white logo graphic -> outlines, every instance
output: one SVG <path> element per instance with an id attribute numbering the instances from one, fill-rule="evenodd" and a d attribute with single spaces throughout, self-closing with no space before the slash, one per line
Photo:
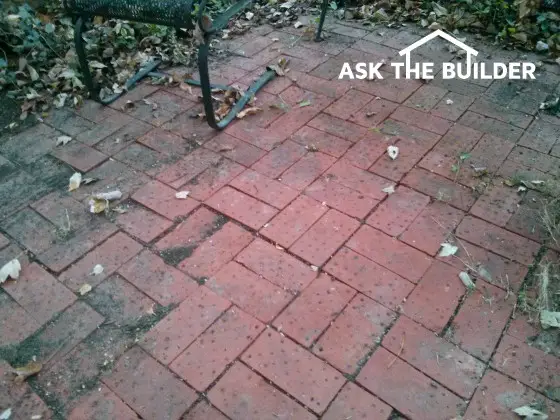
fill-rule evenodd
<path id="1" fill-rule="evenodd" d="M 402 77 L 409 79 L 434 79 L 434 62 L 419 62 L 412 64 L 411 59 L 411 52 L 436 37 L 440 37 L 455 45 L 466 52 L 465 62 L 442 62 L 441 77 L 445 79 L 471 79 L 535 79 L 534 73 L 536 69 L 535 64 L 530 62 L 491 63 L 477 62 L 472 58 L 478 56 L 478 51 L 470 47 L 442 30 L 437 30 L 399 51 L 399 55 L 405 57 L 405 62 L 391 62 L 390 65 L 394 68 L 396 80 Z M 344 63 L 338 79 L 348 78 L 353 79 L 384 79 L 379 70 L 386 62 L 374 63 L 360 62 L 355 64 L 355 73 L 349 63 Z"/>

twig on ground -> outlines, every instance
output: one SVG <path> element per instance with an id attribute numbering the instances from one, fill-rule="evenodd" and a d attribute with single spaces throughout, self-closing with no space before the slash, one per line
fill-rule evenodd
<path id="1" fill-rule="evenodd" d="M 387 369 L 390 369 L 394 363 L 395 363 L 402 353 L 404 347 L 405 341 L 405 334 L 402 335 L 402 336 L 400 348 L 397 354 L 387 367 Z"/>

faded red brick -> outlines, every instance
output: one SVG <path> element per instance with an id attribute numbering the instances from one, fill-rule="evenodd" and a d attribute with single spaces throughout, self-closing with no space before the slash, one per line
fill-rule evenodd
<path id="1" fill-rule="evenodd" d="M 117 218 L 116 223 L 124 229 L 128 233 L 146 243 L 150 242 L 172 226 L 172 222 L 151 211 L 139 206 L 129 206 L 126 212 L 118 215 Z"/>
<path id="2" fill-rule="evenodd" d="M 121 266 L 142 250 L 142 245 L 132 239 L 123 233 L 119 232 L 99 246 L 91 251 L 83 258 L 60 275 L 59 280 L 72 290 L 76 292 L 86 283 L 94 287 L 115 272 Z M 103 265 L 103 272 L 96 275 L 92 275 L 93 269 L 98 264 Z"/>
<path id="3" fill-rule="evenodd" d="M 368 352 L 372 350 L 391 323 L 395 316 L 393 312 L 363 295 L 357 294 L 348 305 L 330 326 L 325 333 L 313 347 L 314 353 L 323 358 L 339 370 L 351 375 L 359 371 L 362 363 Z"/>
<path id="4" fill-rule="evenodd" d="M 37 321 L 28 314 L 20 305 L 10 298 L 6 292 L 0 295 L 0 335 L 2 338 L 2 345 L 5 346 L 18 344 L 38 330 L 44 320 Z"/>
<path id="5" fill-rule="evenodd" d="M 184 216 L 188 214 L 198 206 L 199 202 L 189 197 L 185 199 L 177 199 L 175 195 L 177 191 L 156 180 L 153 180 L 139 189 L 133 194 L 132 199 L 140 203 L 150 209 L 172 220 L 178 217 Z"/>
<path id="6" fill-rule="evenodd" d="M 268 238 L 284 247 L 289 247 L 306 231 L 329 209 L 320 203 L 305 195 L 301 195 L 285 208 L 260 230 L 261 235 Z"/>
<path id="7" fill-rule="evenodd" d="M 248 313 L 254 316 L 263 322 L 267 323 L 272 321 L 288 304 L 293 298 L 292 294 L 281 289 L 262 277 L 245 268 L 236 262 L 232 261 L 224 266 L 218 273 L 207 280 L 206 285 L 217 294 L 231 301 Z"/>
<path id="8" fill-rule="evenodd" d="M 191 294 L 175 309 L 164 318 L 139 341 L 142 348 L 166 365 L 170 363 L 185 349 L 208 327 L 230 306 L 230 302 L 218 296 L 204 287 L 199 287 L 195 293 Z"/>
<path id="9" fill-rule="evenodd" d="M 327 108 L 324 112 L 345 120 L 351 117 L 374 98 L 373 96 L 363 92 L 351 90 L 342 96 Z"/>
<path id="10" fill-rule="evenodd" d="M 115 368 L 111 376 L 103 380 L 106 385 L 144 418 L 163 418 L 171 420 L 178 420 L 181 416 L 197 399 L 197 393 L 177 378 L 163 366 L 159 364 L 141 349 L 135 346 L 122 356 Z"/>
<path id="11" fill-rule="evenodd" d="M 504 227 L 515 212 L 522 197 L 519 194 L 515 189 L 502 185 L 493 185 L 488 188 L 471 209 L 470 213 L 480 218 L 499 226 Z"/>
<path id="12" fill-rule="evenodd" d="M 316 273 L 309 267 L 295 258 L 260 239 L 256 239 L 242 252 L 237 256 L 236 260 L 258 274 L 275 284 L 285 289 L 289 290 L 298 291 L 303 289 L 316 277 Z"/>
<path id="13" fill-rule="evenodd" d="M 360 419 L 374 418 L 377 420 L 387 420 L 391 417 L 392 408 L 377 398 L 351 382 L 347 382 L 340 392 L 330 405 L 328 409 L 322 417 L 323 420 Z"/>
<path id="14" fill-rule="evenodd" d="M 188 383 L 200 392 L 204 391 L 225 369 L 260 333 L 264 329 L 264 325 L 239 309 L 232 307 L 225 313 L 207 330 L 202 334 L 182 353 L 171 363 L 170 368 Z"/>
<path id="15" fill-rule="evenodd" d="M 412 282 L 417 283 L 432 263 L 432 259 L 425 254 L 367 225 L 363 225 L 353 237 L 348 241 L 347 246 L 355 251 Z"/>
<path id="16" fill-rule="evenodd" d="M 349 188 L 356 190 L 377 200 L 382 200 L 386 195 L 383 189 L 394 184 L 393 182 L 374 174 L 356 167 L 350 164 L 343 159 L 340 160 L 327 171 L 327 176 L 331 177 L 337 182 Z"/>
<path id="17" fill-rule="evenodd" d="M 426 207 L 408 228 L 400 237 L 402 241 L 431 255 L 435 255 L 443 242 L 445 242 L 458 225 L 464 216 L 463 212 L 441 202 L 434 201 Z"/>
<path id="18" fill-rule="evenodd" d="M 33 263 L 22 268 L 19 278 L 15 281 L 8 281 L 3 284 L 3 289 L 17 302 L 37 321 L 41 324 L 51 319 L 54 315 L 68 307 L 76 300 L 76 296 L 37 263 Z"/>
<path id="19" fill-rule="evenodd" d="M 485 364 L 476 359 L 458 348 L 453 344 L 437 336 L 433 332 L 426 329 L 405 316 L 401 316 L 397 322 L 383 339 L 383 346 L 425 374 L 433 378 L 457 394 L 466 399 L 470 398 L 477 386 L 485 370 Z"/>
<path id="20" fill-rule="evenodd" d="M 269 380 L 317 413 L 322 413 L 343 385 L 345 381 L 342 375 L 337 371 L 316 357 L 310 352 L 299 346 L 287 338 L 272 330 L 268 330 L 257 339 L 242 356 L 242 360 Z M 302 372 L 309 372 L 303 376 Z"/>
<path id="21" fill-rule="evenodd" d="M 335 136 L 343 138 L 354 143 L 360 140 L 368 133 L 367 129 L 356 124 L 351 123 L 338 118 L 333 117 L 327 114 L 321 113 L 307 124 L 311 127 Z"/>
<path id="22" fill-rule="evenodd" d="M 424 275 L 403 306 L 403 312 L 409 317 L 415 320 L 434 332 L 438 333 L 442 330 L 454 313 L 458 305 L 461 298 L 465 292 L 465 287 L 459 278 L 459 270 L 438 261 L 435 261 Z"/>
<path id="23" fill-rule="evenodd" d="M 336 251 L 359 227 L 359 222 L 333 209 L 331 209 L 324 215 L 305 233 L 289 249 L 302 258 L 317 266 L 323 265 Z"/>
<path id="24" fill-rule="evenodd" d="M 292 141 L 286 141 L 268 153 L 262 158 L 254 164 L 252 165 L 252 169 L 269 177 L 270 178 L 278 178 L 280 174 L 290 167 L 306 153 L 305 147 Z"/>
<path id="25" fill-rule="evenodd" d="M 250 233 L 232 222 L 228 222 L 218 231 L 208 238 L 205 242 L 201 243 L 191 256 L 181 262 L 178 266 L 178 268 L 197 278 L 204 277 L 208 277 L 214 274 L 224 265 L 231 260 L 252 241 L 253 237 Z"/>
<path id="26" fill-rule="evenodd" d="M 108 158 L 109 157 L 88 146 L 77 142 L 73 142 L 62 147 L 54 149 L 51 154 L 61 160 L 73 167 L 82 172 L 87 172 Z"/>
<path id="27" fill-rule="evenodd" d="M 325 176 L 314 183 L 305 190 L 305 193 L 326 205 L 334 208 L 348 215 L 362 219 L 366 217 L 370 212 L 380 201 L 364 195 L 359 192 L 340 184 L 336 182 L 329 176 Z"/>
<path id="28" fill-rule="evenodd" d="M 220 212 L 254 229 L 260 228 L 277 213 L 276 209 L 247 195 L 229 187 L 224 187 L 205 202 L 206 204 Z"/>
<path id="29" fill-rule="evenodd" d="M 395 308 L 402 303 L 414 288 L 414 284 L 347 248 L 343 247 L 327 264 L 324 269 L 327 272 L 351 286 L 362 293 L 390 308 Z"/>
<path id="30" fill-rule="evenodd" d="M 353 165 L 366 170 L 372 166 L 379 158 L 385 154 L 387 148 L 390 144 L 391 137 L 383 135 L 381 133 L 371 132 L 362 139 L 354 144 L 354 145 L 343 157 Z"/>
<path id="31" fill-rule="evenodd" d="M 517 127 L 492 118 L 487 117 L 467 110 L 459 120 L 461 124 L 468 126 L 492 135 L 500 137 L 513 143 L 519 139 L 523 133 L 523 130 Z"/>
<path id="32" fill-rule="evenodd" d="M 232 418 L 239 419 L 267 419 L 281 416 L 287 418 L 307 420 L 316 419 L 311 413 L 271 385 L 264 379 L 241 363 L 237 361 L 217 383 L 208 394 L 210 401 L 222 411 Z M 209 419 L 205 416 L 204 420 Z"/>
<path id="33" fill-rule="evenodd" d="M 512 313 L 515 303 L 515 296 L 509 296 L 506 300 L 507 292 L 500 289 L 479 279 L 476 283 L 476 290 L 468 296 L 455 317 L 447 333 L 448 338 L 459 345 L 464 350 L 485 361 L 489 360 Z"/>
<path id="34" fill-rule="evenodd" d="M 77 405 L 68 416 L 68 420 L 82 420 L 87 418 L 98 419 L 108 418 L 123 420 L 136 420 L 139 416 L 130 408 L 116 395 L 108 388 L 104 385 L 99 386 L 101 387 L 96 388 L 89 394 L 80 399 Z"/>
<path id="35" fill-rule="evenodd" d="M 238 175 L 243 172 L 245 168 L 241 165 L 224 158 L 212 165 L 203 172 L 183 186 L 181 190 L 187 190 L 193 198 L 202 201 L 206 200 L 223 187 L 230 181 Z"/>
<path id="36" fill-rule="evenodd" d="M 311 183 L 331 166 L 336 160 L 335 158 L 319 152 L 309 152 L 283 173 L 279 179 L 283 183 L 297 190 L 302 190 Z"/>
<path id="37" fill-rule="evenodd" d="M 369 169 L 372 172 L 376 174 L 392 180 L 398 182 L 408 173 L 415 167 L 425 153 L 429 150 L 429 146 L 427 146 L 420 144 L 416 141 L 408 138 L 402 138 L 395 142 L 390 142 L 389 145 L 396 145 L 399 149 L 399 154 L 398 158 L 394 160 L 389 157 L 387 153 L 380 157 Z"/>
<path id="38" fill-rule="evenodd" d="M 411 108 L 421 110 L 427 112 L 436 106 L 440 100 L 446 96 L 447 90 L 441 88 L 430 84 L 425 84 L 421 87 L 411 96 L 408 99 L 404 104 Z"/>
<path id="39" fill-rule="evenodd" d="M 396 120 L 401 121 L 441 135 L 445 134 L 451 126 L 452 122 L 412 108 L 401 106 L 390 116 Z"/>
<path id="40" fill-rule="evenodd" d="M 229 420 L 222 413 L 212 406 L 205 400 L 202 400 L 181 419 L 184 420 Z"/>
<path id="41" fill-rule="evenodd" d="M 175 164 L 166 169 L 157 175 L 157 179 L 169 185 L 174 188 L 178 189 L 212 165 L 216 164 L 222 157 L 218 154 L 207 149 L 199 148 L 194 151 Z"/>
<path id="42" fill-rule="evenodd" d="M 275 319 L 273 325 L 306 347 L 310 346 L 321 333 L 326 329 L 336 316 L 346 305 L 354 295 L 355 291 L 343 283 L 332 279 L 327 274 L 322 274 L 309 285 L 286 309 L 280 316 Z"/>
<path id="43" fill-rule="evenodd" d="M 226 133 L 220 133 L 220 134 L 204 144 L 204 147 L 209 149 L 245 166 L 250 166 L 264 156 L 266 152 L 259 148 L 236 138 Z"/>
<path id="44" fill-rule="evenodd" d="M 282 209 L 298 196 L 297 191 L 273 179 L 271 179 L 255 171 L 248 169 L 230 182 L 230 185 L 237 189 L 279 209 Z"/>
<path id="45" fill-rule="evenodd" d="M 372 98 L 372 100 L 349 117 L 349 121 L 356 123 L 367 128 L 373 127 L 380 123 L 388 117 L 398 106 L 396 103 L 382 99 L 378 97 Z M 360 93 L 357 91 L 351 91 L 355 94 Z"/>
<path id="46" fill-rule="evenodd" d="M 309 148 L 313 147 L 317 149 L 321 152 L 336 157 L 341 157 L 352 144 L 352 143 L 339 137 L 317 130 L 308 126 L 304 126 L 290 137 L 290 140 Z"/>
<path id="47" fill-rule="evenodd" d="M 368 224 L 392 236 L 396 236 L 402 233 L 407 228 L 429 203 L 430 197 L 419 193 L 406 187 L 401 186 L 385 200 L 382 203 L 367 220 Z"/>
<path id="48" fill-rule="evenodd" d="M 368 361 L 358 376 L 357 381 L 371 392 L 389 404 L 408 417 L 420 420 L 432 420 L 438 418 L 453 418 L 460 414 L 465 407 L 464 401 L 403 361 L 383 348 L 379 348 Z"/>
<path id="49" fill-rule="evenodd" d="M 527 265 L 532 263 L 540 247 L 538 243 L 524 238 L 516 234 L 512 233 L 471 216 L 466 216 L 458 227 L 456 232 L 458 237 L 469 241 L 484 248 L 490 249 L 495 252 L 501 255 Z"/>

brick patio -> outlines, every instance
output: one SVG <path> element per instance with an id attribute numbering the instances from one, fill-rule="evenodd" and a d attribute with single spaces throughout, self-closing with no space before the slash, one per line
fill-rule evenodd
<path id="1" fill-rule="evenodd" d="M 542 66 L 536 82 L 434 80 L 429 83 L 392 78 L 389 66 L 379 81 L 336 81 L 342 62 L 388 60 L 421 36 L 412 30 L 372 30 L 329 22 L 330 41 L 316 44 L 299 37 L 301 29 L 276 30 L 263 26 L 224 44 L 236 53 L 212 71 L 217 81 L 246 86 L 279 56 L 290 56 L 290 73 L 269 83 L 256 98 L 263 112 L 235 122 L 219 133 L 191 115 L 202 111 L 196 92 L 143 84 L 106 109 L 89 101 L 79 110 L 56 110 L 37 126 L 0 140 L 0 266 L 16 256 L 23 266 L 20 280 L 3 284 L 0 297 L 0 409 L 11 407 L 15 419 L 288 419 L 394 419 L 435 420 L 514 419 L 511 409 L 535 402 L 553 418 L 560 418 L 560 363 L 556 357 L 526 343 L 537 331 L 516 309 L 516 295 L 538 253 L 547 249 L 546 235 L 539 223 L 539 192 L 520 192 L 503 184 L 504 178 L 521 174 L 527 180 L 547 180 L 560 169 L 560 119 L 538 113 L 538 105 L 552 91 L 560 92 L 560 67 Z M 124 194 L 121 204 L 128 212 L 94 215 L 87 212 L 89 194 L 119 188 Z M 4 373 L 35 358 L 46 363 L 41 373 L 18 386 Z M 476 281 L 476 291 L 467 293 L 457 274 L 468 266 L 483 266 L 490 275 Z M 522 55 L 469 41 L 490 61 L 515 60 Z M 433 61 L 451 59 L 443 42 L 435 41 L 418 52 Z M 68 179 L 76 170 L 98 181 L 67 193 Z M 441 242 L 460 244 L 457 257 L 438 257 Z M 388 145 L 397 145 L 401 152 L 394 162 L 385 154 Z M 54 147 L 60 134 L 74 137 L 67 146 Z M 476 177 L 471 165 L 487 168 L 488 175 Z M 187 200 L 175 199 L 176 191 L 190 191 Z M 471 154 L 455 172 L 460 153 Z M 101 275 L 90 274 L 97 263 L 105 267 Z M 94 288 L 85 295 L 78 293 L 85 282 Z M 136 105 L 122 110 L 128 99 Z"/>

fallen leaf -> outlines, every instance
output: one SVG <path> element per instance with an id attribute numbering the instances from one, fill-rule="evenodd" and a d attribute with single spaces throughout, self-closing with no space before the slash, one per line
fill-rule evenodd
<path id="1" fill-rule="evenodd" d="M 513 412 L 522 417 L 526 419 L 537 420 L 547 420 L 549 416 L 527 405 L 516 408 Z"/>
<path id="2" fill-rule="evenodd" d="M 464 272 L 460 272 L 459 275 L 459 277 L 467 289 L 471 290 L 475 289 L 475 285 L 471 279 L 471 278 L 468 273 Z"/>
<path id="3" fill-rule="evenodd" d="M 300 108 L 303 107 L 309 106 L 311 105 L 311 101 L 309 100 L 304 100 L 298 103 L 298 104 Z"/>
<path id="4" fill-rule="evenodd" d="M 453 104 L 453 100 L 449 99 L 447 99 L 446 102 L 447 105 L 449 105 Z"/>
<path id="5" fill-rule="evenodd" d="M 155 311 L 154 308 L 155 304 L 154 303 L 146 310 L 146 314 L 151 315 L 155 315 Z"/>
<path id="6" fill-rule="evenodd" d="M 313 270 L 311 271 L 317 272 L 319 268 L 317 266 L 313 265 L 312 265 L 309 267 Z"/>
<path id="7" fill-rule="evenodd" d="M 12 414 L 12 410 L 13 409 L 9 408 L 0 413 L 0 420 L 9 420 Z"/>
<path id="8" fill-rule="evenodd" d="M 262 111 L 262 109 L 258 107 L 248 107 L 250 108 L 246 108 L 237 114 L 237 118 L 242 119 L 248 115 L 252 115 Z"/>
<path id="9" fill-rule="evenodd" d="M 68 191 L 73 191 L 79 188 L 81 183 L 82 177 L 81 173 L 76 172 L 70 177 Z"/>
<path id="10" fill-rule="evenodd" d="M 545 329 L 552 327 L 556 328 L 560 328 L 560 312 L 554 312 L 546 310 L 542 310 L 540 314 L 540 318 L 541 326 Z"/>
<path id="11" fill-rule="evenodd" d="M 100 213 L 104 211 L 109 207 L 109 203 L 108 200 L 93 198 L 92 197 L 88 203 L 90 207 L 90 212 L 96 214 Z"/>
<path id="12" fill-rule="evenodd" d="M 20 263 L 18 259 L 13 259 L 0 268 L 0 284 L 5 282 L 9 278 L 13 279 L 15 280 L 19 278 L 19 274 L 21 269 Z"/>
<path id="13" fill-rule="evenodd" d="M 78 291 L 79 291 L 80 295 L 83 296 L 90 292 L 92 290 L 92 286 L 89 284 L 85 283 L 80 287 Z"/>
<path id="14" fill-rule="evenodd" d="M 93 268 L 91 275 L 97 275 L 101 274 L 104 270 L 104 267 L 100 264 L 96 264 Z"/>
<path id="15" fill-rule="evenodd" d="M 23 367 L 15 368 L 11 371 L 17 375 L 14 381 L 20 383 L 24 381 L 29 377 L 34 375 L 40 372 L 42 368 L 42 364 L 36 361 L 32 361 Z"/>
<path id="16" fill-rule="evenodd" d="M 458 247 L 454 245 L 447 243 L 443 243 L 442 242 L 440 251 L 438 255 L 438 256 L 442 257 L 446 257 L 455 255 L 458 250 Z"/>
<path id="17" fill-rule="evenodd" d="M 188 197 L 189 193 L 189 191 L 180 191 L 175 194 L 175 197 L 178 199 L 186 199 Z"/>
<path id="18" fill-rule="evenodd" d="M 64 146 L 65 145 L 73 139 L 69 136 L 67 136 L 63 135 L 58 137 L 56 142 L 56 146 L 60 146 L 60 145 Z"/>
<path id="19" fill-rule="evenodd" d="M 98 180 L 97 178 L 83 178 L 82 180 L 82 184 L 86 185 L 89 184 L 99 181 Z"/>
<path id="20" fill-rule="evenodd" d="M 398 156 L 399 152 L 399 148 L 395 146 L 389 146 L 387 149 L 387 153 L 389 157 L 393 160 L 395 160 Z"/>
<path id="21" fill-rule="evenodd" d="M 390 186 L 383 188 L 382 191 L 390 195 L 391 194 L 395 192 L 395 190 L 394 185 L 390 185 Z"/>

